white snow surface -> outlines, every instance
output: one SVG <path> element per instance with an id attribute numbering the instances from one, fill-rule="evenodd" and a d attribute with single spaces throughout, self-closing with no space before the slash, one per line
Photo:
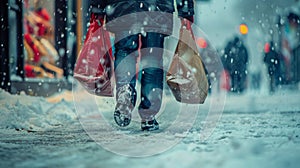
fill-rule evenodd
<path id="1" fill-rule="evenodd" d="M 210 137 L 204 141 L 199 140 L 199 128 L 193 128 L 186 134 L 178 134 L 173 136 L 183 136 L 182 141 L 167 151 L 153 156 L 138 158 L 126 157 L 104 150 L 95 143 L 78 144 L 74 143 L 69 147 L 64 147 L 63 145 L 53 146 L 52 153 L 47 153 L 47 149 L 39 149 L 42 156 L 34 159 L 23 160 L 15 165 L 22 167 L 55 167 L 60 164 L 66 167 L 168 167 L 176 168 L 188 167 L 203 167 L 207 168 L 222 167 L 226 168 L 245 167 L 251 167 L 294 168 L 299 167 L 300 161 L 300 94 L 299 90 L 278 91 L 273 95 L 251 92 L 241 95 L 236 95 L 228 94 L 222 117 Z M 12 95 L 2 90 L 0 92 L 0 133 L 5 133 L 19 129 L 30 130 L 42 132 L 48 130 L 52 130 L 59 129 L 63 126 L 71 125 L 79 119 L 74 109 L 72 101 L 68 92 L 63 92 L 49 99 L 24 95 Z M 0 141 L 0 145 L 14 148 L 19 145 L 6 143 Z M 200 110 L 209 109 L 210 96 L 206 102 Z M 176 102 L 169 97 L 164 100 L 172 104 L 176 107 Z M 14 134 L 24 134 L 23 138 L 31 135 L 22 131 L 15 132 Z M 110 105 L 104 100 L 102 105 L 107 109 Z M 128 129 L 139 129 L 131 127 Z M 166 136 L 171 135 L 165 132 Z"/>
<path id="2" fill-rule="evenodd" d="M 77 117 L 75 111 L 70 102 L 68 102 L 63 99 L 60 100 L 60 102 L 52 103 L 46 99 L 41 97 L 34 97 L 23 94 L 19 95 L 12 95 L 0 89 L 0 116 L 1 114 L 0 123 L 0 129 L 6 128 L 11 129 L 23 130 L 36 131 L 40 131 L 54 128 L 62 125 L 69 122 L 74 122 Z M 52 101 L 53 99 L 48 98 Z"/>

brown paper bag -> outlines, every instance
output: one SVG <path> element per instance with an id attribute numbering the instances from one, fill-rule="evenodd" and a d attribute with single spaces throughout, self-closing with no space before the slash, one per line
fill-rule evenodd
<path id="1" fill-rule="evenodd" d="M 176 100 L 183 103 L 194 104 L 203 104 L 207 96 L 208 92 L 208 82 L 207 78 L 202 61 L 195 42 L 194 37 L 192 30 L 185 27 L 181 27 L 180 34 L 180 38 L 176 48 L 174 56 L 166 76 L 166 81 L 174 96 Z"/>

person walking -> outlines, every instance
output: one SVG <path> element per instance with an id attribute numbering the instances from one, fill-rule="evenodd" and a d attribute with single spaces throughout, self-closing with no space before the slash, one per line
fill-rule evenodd
<path id="1" fill-rule="evenodd" d="M 140 79 L 141 87 L 141 101 L 138 107 L 138 111 L 141 118 L 141 130 L 150 131 L 159 129 L 159 125 L 155 117 L 161 108 L 164 76 L 163 63 L 163 56 L 164 38 L 172 33 L 173 17 L 167 17 L 175 12 L 174 0 L 141 0 L 137 1 L 117 0 L 92 0 L 90 1 L 92 15 L 96 15 L 101 18 L 105 17 L 106 23 L 106 29 L 114 34 L 116 43 L 114 44 L 115 56 L 114 64 L 116 84 L 116 105 L 114 113 L 114 120 L 119 126 L 124 127 L 129 125 L 131 121 L 131 114 L 136 104 L 137 98 L 137 94 L 136 85 L 137 81 L 136 74 L 138 74 L 136 67 L 137 61 L 139 54 L 137 51 L 140 47 L 140 63 L 141 75 Z M 182 21 L 187 19 L 193 23 L 194 7 L 193 0 L 177 0 L 176 5 L 179 17 L 184 18 Z"/>
<path id="2" fill-rule="evenodd" d="M 244 91 L 246 86 L 247 73 L 248 57 L 248 52 L 242 41 L 239 37 L 235 37 L 233 41 L 228 43 L 228 44 L 225 49 L 225 54 L 226 58 L 225 63 L 228 70 L 230 74 L 231 80 L 231 91 L 240 93 Z"/>
<path id="3" fill-rule="evenodd" d="M 271 41 L 269 46 L 268 47 L 265 52 L 264 58 L 263 60 L 266 65 L 268 69 L 268 73 L 270 80 L 270 86 L 269 84 L 270 89 L 270 93 L 273 93 L 279 84 L 280 82 L 279 77 L 280 79 L 280 55 L 275 51 L 275 47 L 273 42 Z"/>

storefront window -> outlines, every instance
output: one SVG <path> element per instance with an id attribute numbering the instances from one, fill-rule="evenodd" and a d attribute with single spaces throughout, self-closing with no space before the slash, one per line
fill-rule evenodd
<path id="1" fill-rule="evenodd" d="M 77 30 L 83 31 L 86 24 L 82 23 L 80 27 L 77 22 L 78 15 L 77 12 L 78 9 L 87 11 L 88 3 L 84 3 L 84 7 L 76 8 L 78 1 L 64 0 L 5 0 L 2 4 L 1 9 L 6 9 L 1 14 L 3 21 L 3 27 L 0 40 L 4 43 L 1 55 L 1 62 L 0 83 L 6 83 L 1 88 L 14 93 L 19 93 L 23 91 L 30 95 L 37 95 L 48 96 L 59 91 L 72 88 L 72 78 L 73 70 L 78 53 L 77 48 Z M 84 23 L 86 20 L 82 19 Z"/>
<path id="2" fill-rule="evenodd" d="M 0 32 L 1 48 L 2 46 L 0 61 L 1 65 L 0 74 L 0 82 L 1 88 L 15 94 L 22 92 L 32 95 L 47 96 L 65 89 L 72 89 L 73 71 L 76 60 L 78 54 L 86 32 L 88 19 L 88 7 L 89 1 L 76 0 L 4 0 L 1 4 L 1 24 L 2 28 Z"/>
<path id="3" fill-rule="evenodd" d="M 54 37 L 55 33 L 54 12 L 54 0 L 26 0 L 24 6 L 24 34 L 25 62 L 24 69 L 26 78 L 63 78 L 63 69 L 57 66 L 60 57 L 58 52 L 55 48 L 55 42 Z"/>

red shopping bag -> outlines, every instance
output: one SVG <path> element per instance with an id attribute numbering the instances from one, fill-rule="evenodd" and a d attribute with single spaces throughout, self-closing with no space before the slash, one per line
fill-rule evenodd
<path id="1" fill-rule="evenodd" d="M 106 96 L 113 97 L 114 82 L 112 81 L 113 71 L 113 59 L 109 32 L 103 29 L 102 25 L 104 24 L 104 18 L 93 15 L 91 17 L 90 26 L 87 33 L 85 41 L 77 60 L 74 70 L 74 78 L 79 81 L 79 82 L 89 93 L 100 96 Z"/>
<path id="2" fill-rule="evenodd" d="M 228 71 L 229 70 L 226 70 L 224 69 L 221 74 L 220 83 L 220 88 L 221 90 L 230 91 L 231 87 L 230 75 Z"/>

